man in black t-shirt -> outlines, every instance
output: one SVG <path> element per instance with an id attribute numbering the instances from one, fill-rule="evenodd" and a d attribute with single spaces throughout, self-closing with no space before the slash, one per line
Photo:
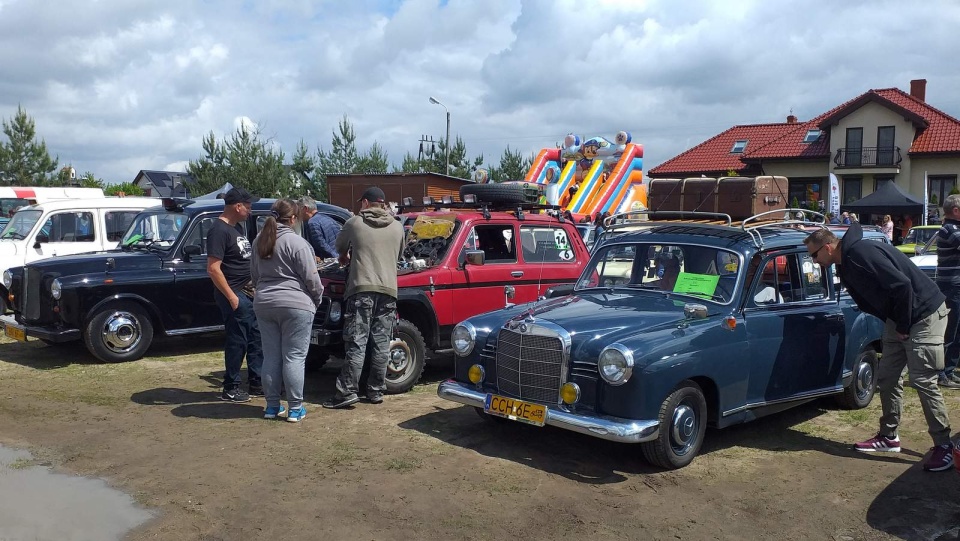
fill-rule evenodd
<path id="1" fill-rule="evenodd" d="M 250 401 L 250 395 L 263 396 L 260 374 L 263 360 L 259 329 L 253 307 L 250 267 L 252 247 L 240 224 L 249 218 L 252 204 L 259 199 L 242 188 L 231 188 L 224 197 L 224 211 L 207 234 L 207 271 L 215 286 L 214 297 L 223 316 L 226 335 L 224 355 L 225 359 L 225 373 L 221 400 L 236 402 Z M 241 380 L 241 368 L 245 355 L 247 360 L 249 394 L 240 388 Z"/>

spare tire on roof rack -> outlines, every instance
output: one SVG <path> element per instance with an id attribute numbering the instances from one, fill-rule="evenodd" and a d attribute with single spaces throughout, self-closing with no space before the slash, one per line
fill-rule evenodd
<path id="1" fill-rule="evenodd" d="M 527 182 L 505 182 L 503 183 L 475 184 L 462 185 L 459 191 L 461 200 L 467 195 L 474 195 L 479 202 L 483 202 L 499 204 L 534 204 L 539 202 L 543 193 L 541 185 Z"/>

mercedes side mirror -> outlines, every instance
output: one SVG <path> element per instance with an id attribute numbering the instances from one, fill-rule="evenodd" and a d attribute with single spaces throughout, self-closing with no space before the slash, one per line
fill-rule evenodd
<path id="1" fill-rule="evenodd" d="M 198 256 L 202 253 L 202 249 L 200 245 L 192 244 L 194 245 L 190 245 L 184 246 L 183 251 L 184 259 L 189 261 L 192 256 Z"/>

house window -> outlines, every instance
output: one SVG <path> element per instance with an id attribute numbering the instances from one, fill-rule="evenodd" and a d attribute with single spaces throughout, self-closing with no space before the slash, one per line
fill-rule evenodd
<path id="1" fill-rule="evenodd" d="M 889 166 L 894 164 L 895 134 L 895 126 L 882 126 L 878 127 L 877 144 L 877 165 L 885 165 Z"/>
<path id="2" fill-rule="evenodd" d="M 858 176 L 843 176 L 842 196 L 842 200 L 845 204 L 854 202 L 858 200 L 862 197 L 862 177 Z"/>
<path id="3" fill-rule="evenodd" d="M 859 167 L 862 163 L 862 152 L 863 128 L 848 128 L 846 131 L 846 144 L 844 154 L 844 165 L 850 167 Z"/>
<path id="4" fill-rule="evenodd" d="M 730 152 L 736 154 L 744 152 L 748 142 L 748 140 L 737 140 L 734 144 Z"/>
<path id="5" fill-rule="evenodd" d="M 803 143 L 812 143 L 818 141 L 822 133 L 820 129 L 811 129 L 807 131 L 807 132 L 804 138 Z"/>
<path id="6" fill-rule="evenodd" d="M 799 207 L 814 210 L 820 210 L 824 195 L 822 191 L 822 187 L 827 185 L 825 179 L 813 178 L 801 179 L 790 179 L 789 186 L 789 206 L 794 207 L 794 200 Z"/>
<path id="7" fill-rule="evenodd" d="M 893 177 L 891 176 L 874 176 L 874 191 L 879 189 L 886 184 L 894 182 Z"/>
<path id="8" fill-rule="evenodd" d="M 944 200 L 957 185 L 957 175 L 931 175 L 928 177 L 929 187 L 929 203 L 939 206 L 943 204 Z"/>

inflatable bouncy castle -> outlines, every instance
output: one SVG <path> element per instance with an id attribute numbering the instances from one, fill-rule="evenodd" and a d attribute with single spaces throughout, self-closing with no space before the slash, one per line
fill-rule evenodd
<path id="1" fill-rule="evenodd" d="M 633 143 L 631 135 L 626 131 L 617 132 L 613 142 L 600 136 L 585 139 L 573 134 L 568 134 L 560 148 L 546 149 L 539 152 L 526 176 L 525 181 L 550 186 L 548 198 L 551 204 L 558 204 L 578 217 L 587 216 L 593 218 L 605 212 L 611 214 L 646 208 L 646 189 L 643 183 L 642 163 L 643 153 L 642 145 Z"/>

